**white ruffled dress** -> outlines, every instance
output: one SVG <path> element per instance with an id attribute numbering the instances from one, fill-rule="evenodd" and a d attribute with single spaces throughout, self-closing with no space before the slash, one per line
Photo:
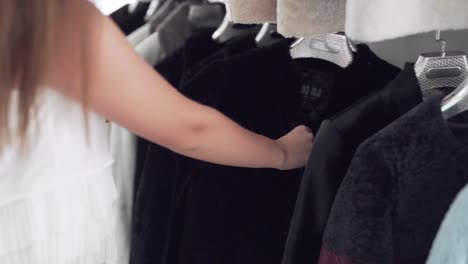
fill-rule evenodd
<path id="1" fill-rule="evenodd" d="M 112 173 L 113 159 L 108 146 L 108 129 L 104 119 L 93 113 L 88 114 L 88 130 L 86 130 L 84 113 L 80 105 L 67 99 L 52 89 L 45 89 L 39 98 L 37 115 L 33 118 L 31 128 L 28 132 L 28 148 L 23 153 L 15 140 L 0 153 L 0 263 L 5 264 L 110 264 L 119 263 L 118 246 L 116 242 L 117 230 L 117 215 L 115 204 L 118 197 Z M 15 104 L 16 100 L 13 95 L 10 117 L 10 128 L 15 130 L 17 113 Z"/>

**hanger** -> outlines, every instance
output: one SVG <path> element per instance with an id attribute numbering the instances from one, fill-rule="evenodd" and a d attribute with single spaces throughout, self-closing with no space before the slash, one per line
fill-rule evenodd
<path id="1" fill-rule="evenodd" d="M 151 0 L 150 3 L 150 4 L 145 15 L 145 20 L 147 21 L 154 15 L 155 15 L 159 7 L 162 5 L 163 1 L 159 0 Z"/>
<path id="2" fill-rule="evenodd" d="M 354 54 L 357 50 L 356 46 L 352 42 L 344 33 L 335 33 L 333 34 L 321 35 L 310 37 L 304 37 L 299 39 L 291 45 L 290 50 L 291 57 L 295 59 L 298 58 L 316 58 L 325 60 L 333 63 L 343 68 L 347 67 L 352 63 Z"/>
<path id="3" fill-rule="evenodd" d="M 442 112 L 445 119 L 448 119 L 458 114 L 468 110 L 468 79 L 467 79 L 451 93 L 442 100 Z"/>
<path id="4" fill-rule="evenodd" d="M 217 41 L 218 42 L 225 42 L 225 37 L 226 39 L 228 34 L 229 35 L 232 33 L 228 31 L 230 31 L 232 27 L 232 23 L 231 23 L 226 15 L 223 20 L 221 24 L 213 34 L 212 36 L 213 40 Z M 225 0 L 208 0 L 208 3 L 215 4 L 220 4 L 225 5 Z"/>
<path id="5" fill-rule="evenodd" d="M 466 68 L 461 68 L 464 66 L 460 66 L 462 72 L 459 74 L 460 78 L 464 77 L 463 81 L 459 84 L 457 88 L 445 97 L 442 101 L 442 113 L 446 120 L 458 114 L 468 110 L 468 77 L 466 77 Z M 460 65 L 467 65 L 467 59 L 466 55 L 461 52 L 460 53 L 464 55 L 458 55 L 463 58 L 458 58 L 460 61 Z"/>
<path id="6" fill-rule="evenodd" d="M 212 37 L 213 40 L 219 43 L 224 43 L 238 36 L 243 36 L 254 32 L 258 32 L 258 26 L 246 25 L 239 25 L 229 21 L 227 14 L 226 14 L 221 24 L 213 34 Z M 225 5 L 225 0 L 208 0 L 209 3 L 216 4 L 221 4 Z"/>
<path id="7" fill-rule="evenodd" d="M 256 36 L 255 39 L 256 42 L 258 47 L 263 47 L 268 46 L 272 44 L 277 41 L 278 38 L 273 35 L 278 34 L 277 32 L 277 28 L 276 24 L 270 23 L 264 23 L 262 27 Z"/>
<path id="8" fill-rule="evenodd" d="M 225 16 L 222 23 L 214 33 L 213 32 L 212 39 L 215 41 L 219 43 L 224 43 L 236 37 L 248 35 L 252 33 L 258 32 L 259 28 L 259 26 L 255 25 L 241 25 L 235 24 L 229 21 L 229 17 Z"/>
<path id="9" fill-rule="evenodd" d="M 441 52 L 424 53 L 420 55 L 415 65 L 415 73 L 420 85 L 422 94 L 427 97 L 433 89 L 441 88 L 458 87 L 468 78 L 468 63 L 466 53 L 459 51 L 446 51 L 447 42 L 440 38 L 441 31 L 437 30 L 435 36 L 435 41 L 441 44 Z"/>

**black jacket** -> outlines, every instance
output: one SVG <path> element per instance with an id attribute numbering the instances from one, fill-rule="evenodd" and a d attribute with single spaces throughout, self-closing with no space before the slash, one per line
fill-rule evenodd
<path id="1" fill-rule="evenodd" d="M 280 263 L 297 195 L 302 170 L 283 172 L 267 169 L 242 169 L 210 164 L 186 158 L 155 145 L 150 145 L 145 161 L 136 199 L 134 219 L 134 238 L 132 252 L 132 263 L 189 263 L 218 264 Z M 378 59 L 366 46 L 362 46 L 352 66 L 344 70 L 331 63 L 313 59 L 294 61 L 289 55 L 288 40 L 269 47 L 259 48 L 236 49 L 214 59 L 205 60 L 175 79 L 183 80 L 178 87 L 186 96 L 217 109 L 246 128 L 272 138 L 279 138 L 297 125 L 306 123 L 316 130 L 324 119 L 371 92 L 380 89 L 399 72 L 396 68 Z"/>
<path id="2" fill-rule="evenodd" d="M 319 257 L 323 234 L 329 215 L 332 204 L 348 168 L 352 158 L 359 144 L 411 109 L 421 101 L 421 95 L 412 65 L 407 65 L 404 71 L 381 91 L 367 97 L 333 118 L 323 122 L 315 138 L 313 148 L 305 172 L 304 172 L 284 255 L 283 264 L 297 264 L 316 263 Z"/>

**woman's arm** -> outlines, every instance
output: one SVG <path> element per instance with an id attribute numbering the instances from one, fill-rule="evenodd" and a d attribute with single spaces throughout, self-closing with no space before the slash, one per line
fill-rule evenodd
<path id="1" fill-rule="evenodd" d="M 139 135 L 183 155 L 210 162 L 241 167 L 290 169 L 304 166 L 312 144 L 313 136 L 306 127 L 299 127 L 291 133 L 277 141 L 272 140 L 244 129 L 217 111 L 192 101 L 181 94 L 158 74 L 152 67 L 139 57 L 116 26 L 107 18 L 102 16 L 93 8 L 89 8 L 95 15 L 96 37 L 91 37 L 93 54 L 89 62 L 93 68 L 88 85 L 88 100 L 90 108 Z M 71 89 L 66 85 L 60 85 L 64 92 L 71 97 L 78 98 L 79 94 L 77 87 Z M 62 71 L 62 76 L 68 75 Z"/>

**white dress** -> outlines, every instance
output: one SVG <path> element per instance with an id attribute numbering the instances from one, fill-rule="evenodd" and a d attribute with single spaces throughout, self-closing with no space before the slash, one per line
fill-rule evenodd
<path id="1" fill-rule="evenodd" d="M 39 109 L 31 124 L 31 128 L 28 132 L 28 149 L 22 152 L 15 140 L 0 153 L 0 264 L 113 264 L 119 262 L 116 242 L 117 218 L 116 204 L 117 194 L 112 173 L 113 156 L 109 153 L 108 138 L 108 128 L 104 119 L 93 113 L 88 114 L 88 132 L 86 132 L 84 113 L 80 105 L 67 99 L 52 89 L 45 89 L 38 98 Z M 13 102 L 10 113 L 10 128 L 15 130 L 17 113 Z"/>

